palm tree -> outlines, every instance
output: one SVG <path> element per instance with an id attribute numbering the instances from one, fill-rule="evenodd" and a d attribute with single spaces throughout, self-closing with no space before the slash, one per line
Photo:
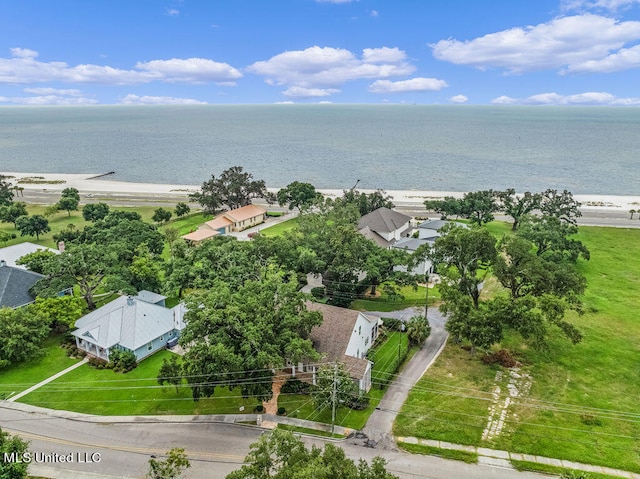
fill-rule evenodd
<path id="1" fill-rule="evenodd" d="M 415 345 L 420 346 L 424 343 L 429 336 L 431 332 L 431 328 L 425 316 L 419 315 L 412 317 L 407 323 L 407 332 L 408 338 L 410 343 Z"/>
<path id="2" fill-rule="evenodd" d="M 631 215 L 630 219 L 633 219 L 633 215 L 637 212 L 635 209 L 630 209 L 629 212 Z"/>

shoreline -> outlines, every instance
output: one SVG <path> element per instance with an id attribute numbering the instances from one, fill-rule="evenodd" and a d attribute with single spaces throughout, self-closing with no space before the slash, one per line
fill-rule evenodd
<path id="1" fill-rule="evenodd" d="M 0 175 L 12 177 L 8 180 L 14 185 L 24 188 L 25 192 L 55 193 L 69 187 L 76 189 L 88 199 L 97 194 L 110 194 L 116 196 L 127 196 L 156 198 L 161 196 L 182 197 L 187 198 L 189 194 L 199 190 L 201 185 L 166 184 L 129 182 L 105 179 L 104 173 L 71 174 L 53 173 L 0 172 Z M 640 210 L 640 196 L 584 194 L 578 194 L 573 197 L 582 204 L 581 210 L 628 212 L 631 208 Z M 446 196 L 462 197 L 465 192 L 417 190 L 385 190 L 397 206 L 421 206 L 426 199 L 440 199 Z M 335 197 L 342 195 L 343 189 L 317 189 L 326 196 Z M 24 178 L 39 182 L 24 183 L 19 181 Z M 359 189 L 359 191 L 368 193 L 375 190 Z M 276 192 L 279 188 L 268 188 L 269 191 Z"/>

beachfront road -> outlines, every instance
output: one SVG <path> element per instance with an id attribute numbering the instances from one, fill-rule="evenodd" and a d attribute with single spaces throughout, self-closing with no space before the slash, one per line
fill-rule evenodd
<path id="1" fill-rule="evenodd" d="M 30 474 L 60 479 L 83 478 L 139 478 L 144 476 L 148 468 L 148 460 L 153 455 L 161 458 L 163 453 L 174 447 L 185 447 L 192 466 L 186 477 L 193 479 L 222 479 L 230 472 L 239 467 L 251 444 L 262 434 L 262 430 L 251 427 L 213 423 L 139 423 L 133 417 L 131 423 L 96 423 L 57 417 L 42 412 L 27 412 L 6 408 L 0 402 L 0 424 L 5 431 L 19 435 L 30 442 L 30 451 L 44 454 L 51 462 L 30 465 Z M 430 456 L 411 455 L 403 452 L 368 448 L 344 443 L 339 444 L 352 459 L 364 458 L 369 461 L 378 454 L 388 460 L 388 469 L 403 479 L 439 479 L 462 478 L 489 479 L 539 479 L 544 476 L 531 473 L 519 473 L 513 470 L 489 466 L 471 465 Z M 310 444 L 323 445 L 320 439 L 305 439 Z"/>

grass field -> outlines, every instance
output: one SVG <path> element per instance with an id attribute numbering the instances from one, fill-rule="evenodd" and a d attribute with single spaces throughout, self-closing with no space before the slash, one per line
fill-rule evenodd
<path id="1" fill-rule="evenodd" d="M 502 346 L 516 352 L 523 365 L 521 369 L 532 377 L 532 386 L 526 397 L 510 407 L 505 430 L 491 442 L 480 439 L 487 422 L 496 369 L 485 365 L 451 342 L 436 363 L 414 389 L 397 420 L 395 431 L 398 435 L 438 439 L 601 465 L 640 472 L 640 319 L 636 316 L 640 305 L 638 290 L 640 279 L 640 230 L 582 227 L 578 236 L 591 251 L 591 261 L 580 261 L 579 267 L 588 280 L 588 287 L 584 297 L 585 315 L 569 317 L 584 332 L 584 340 L 575 346 L 555 331 L 549 336 L 550 351 L 543 352 L 530 349 L 514 334 L 508 334 Z M 491 225 L 497 231 L 506 229 L 501 225 Z"/>
<path id="2" fill-rule="evenodd" d="M 269 237 L 281 236 L 284 232 L 292 229 L 296 227 L 298 223 L 298 219 L 299 218 L 295 217 L 290 219 L 269 227 L 260 230 L 260 234 Z"/>
<path id="3" fill-rule="evenodd" d="M 141 362 L 135 370 L 125 374 L 116 373 L 111 370 L 98 370 L 88 365 L 82 366 L 22 398 L 19 402 L 55 409 L 61 409 L 99 415 L 149 415 L 172 414 L 224 414 L 239 413 L 239 407 L 244 406 L 245 412 L 250 413 L 260 402 L 254 398 L 242 399 L 238 391 L 230 391 L 226 388 L 216 388 L 215 397 L 202 399 L 198 402 L 193 401 L 190 388 L 186 384 L 180 387 L 178 391 L 172 386 L 158 386 L 157 375 L 163 359 L 170 357 L 173 353 L 165 350 L 157 353 Z"/>
<path id="4" fill-rule="evenodd" d="M 0 399 L 16 394 L 59 372 L 79 361 L 66 357 L 66 350 L 60 347 L 61 336 L 51 336 L 44 343 L 45 355 L 42 359 L 30 361 L 9 366 L 8 368 L 0 370 Z"/>

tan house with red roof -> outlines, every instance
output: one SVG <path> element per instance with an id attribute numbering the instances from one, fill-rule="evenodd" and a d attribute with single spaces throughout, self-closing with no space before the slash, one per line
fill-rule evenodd
<path id="1" fill-rule="evenodd" d="M 381 322 L 379 318 L 361 312 L 314 302 L 306 302 L 307 310 L 322 312 L 323 320 L 322 324 L 313 328 L 310 335 L 314 347 L 322 356 L 320 364 L 300 364 L 297 368 L 299 372 L 312 374 L 308 375 L 301 375 L 300 379 L 308 379 L 315 384 L 315 374 L 319 366 L 331 362 L 338 362 L 343 364 L 346 370 L 362 391 L 368 392 L 371 388 L 371 378 L 372 362 L 366 359 L 366 354 L 377 338 Z M 292 367 L 294 375 L 296 367 Z"/>
<path id="2" fill-rule="evenodd" d="M 184 239 L 193 242 L 199 242 L 216 236 L 228 234 L 231 232 L 238 232 L 252 227 L 264 222 L 266 215 L 266 209 L 261 206 L 251 204 L 219 215 L 213 219 L 200 225 L 197 230 L 181 237 Z"/>

